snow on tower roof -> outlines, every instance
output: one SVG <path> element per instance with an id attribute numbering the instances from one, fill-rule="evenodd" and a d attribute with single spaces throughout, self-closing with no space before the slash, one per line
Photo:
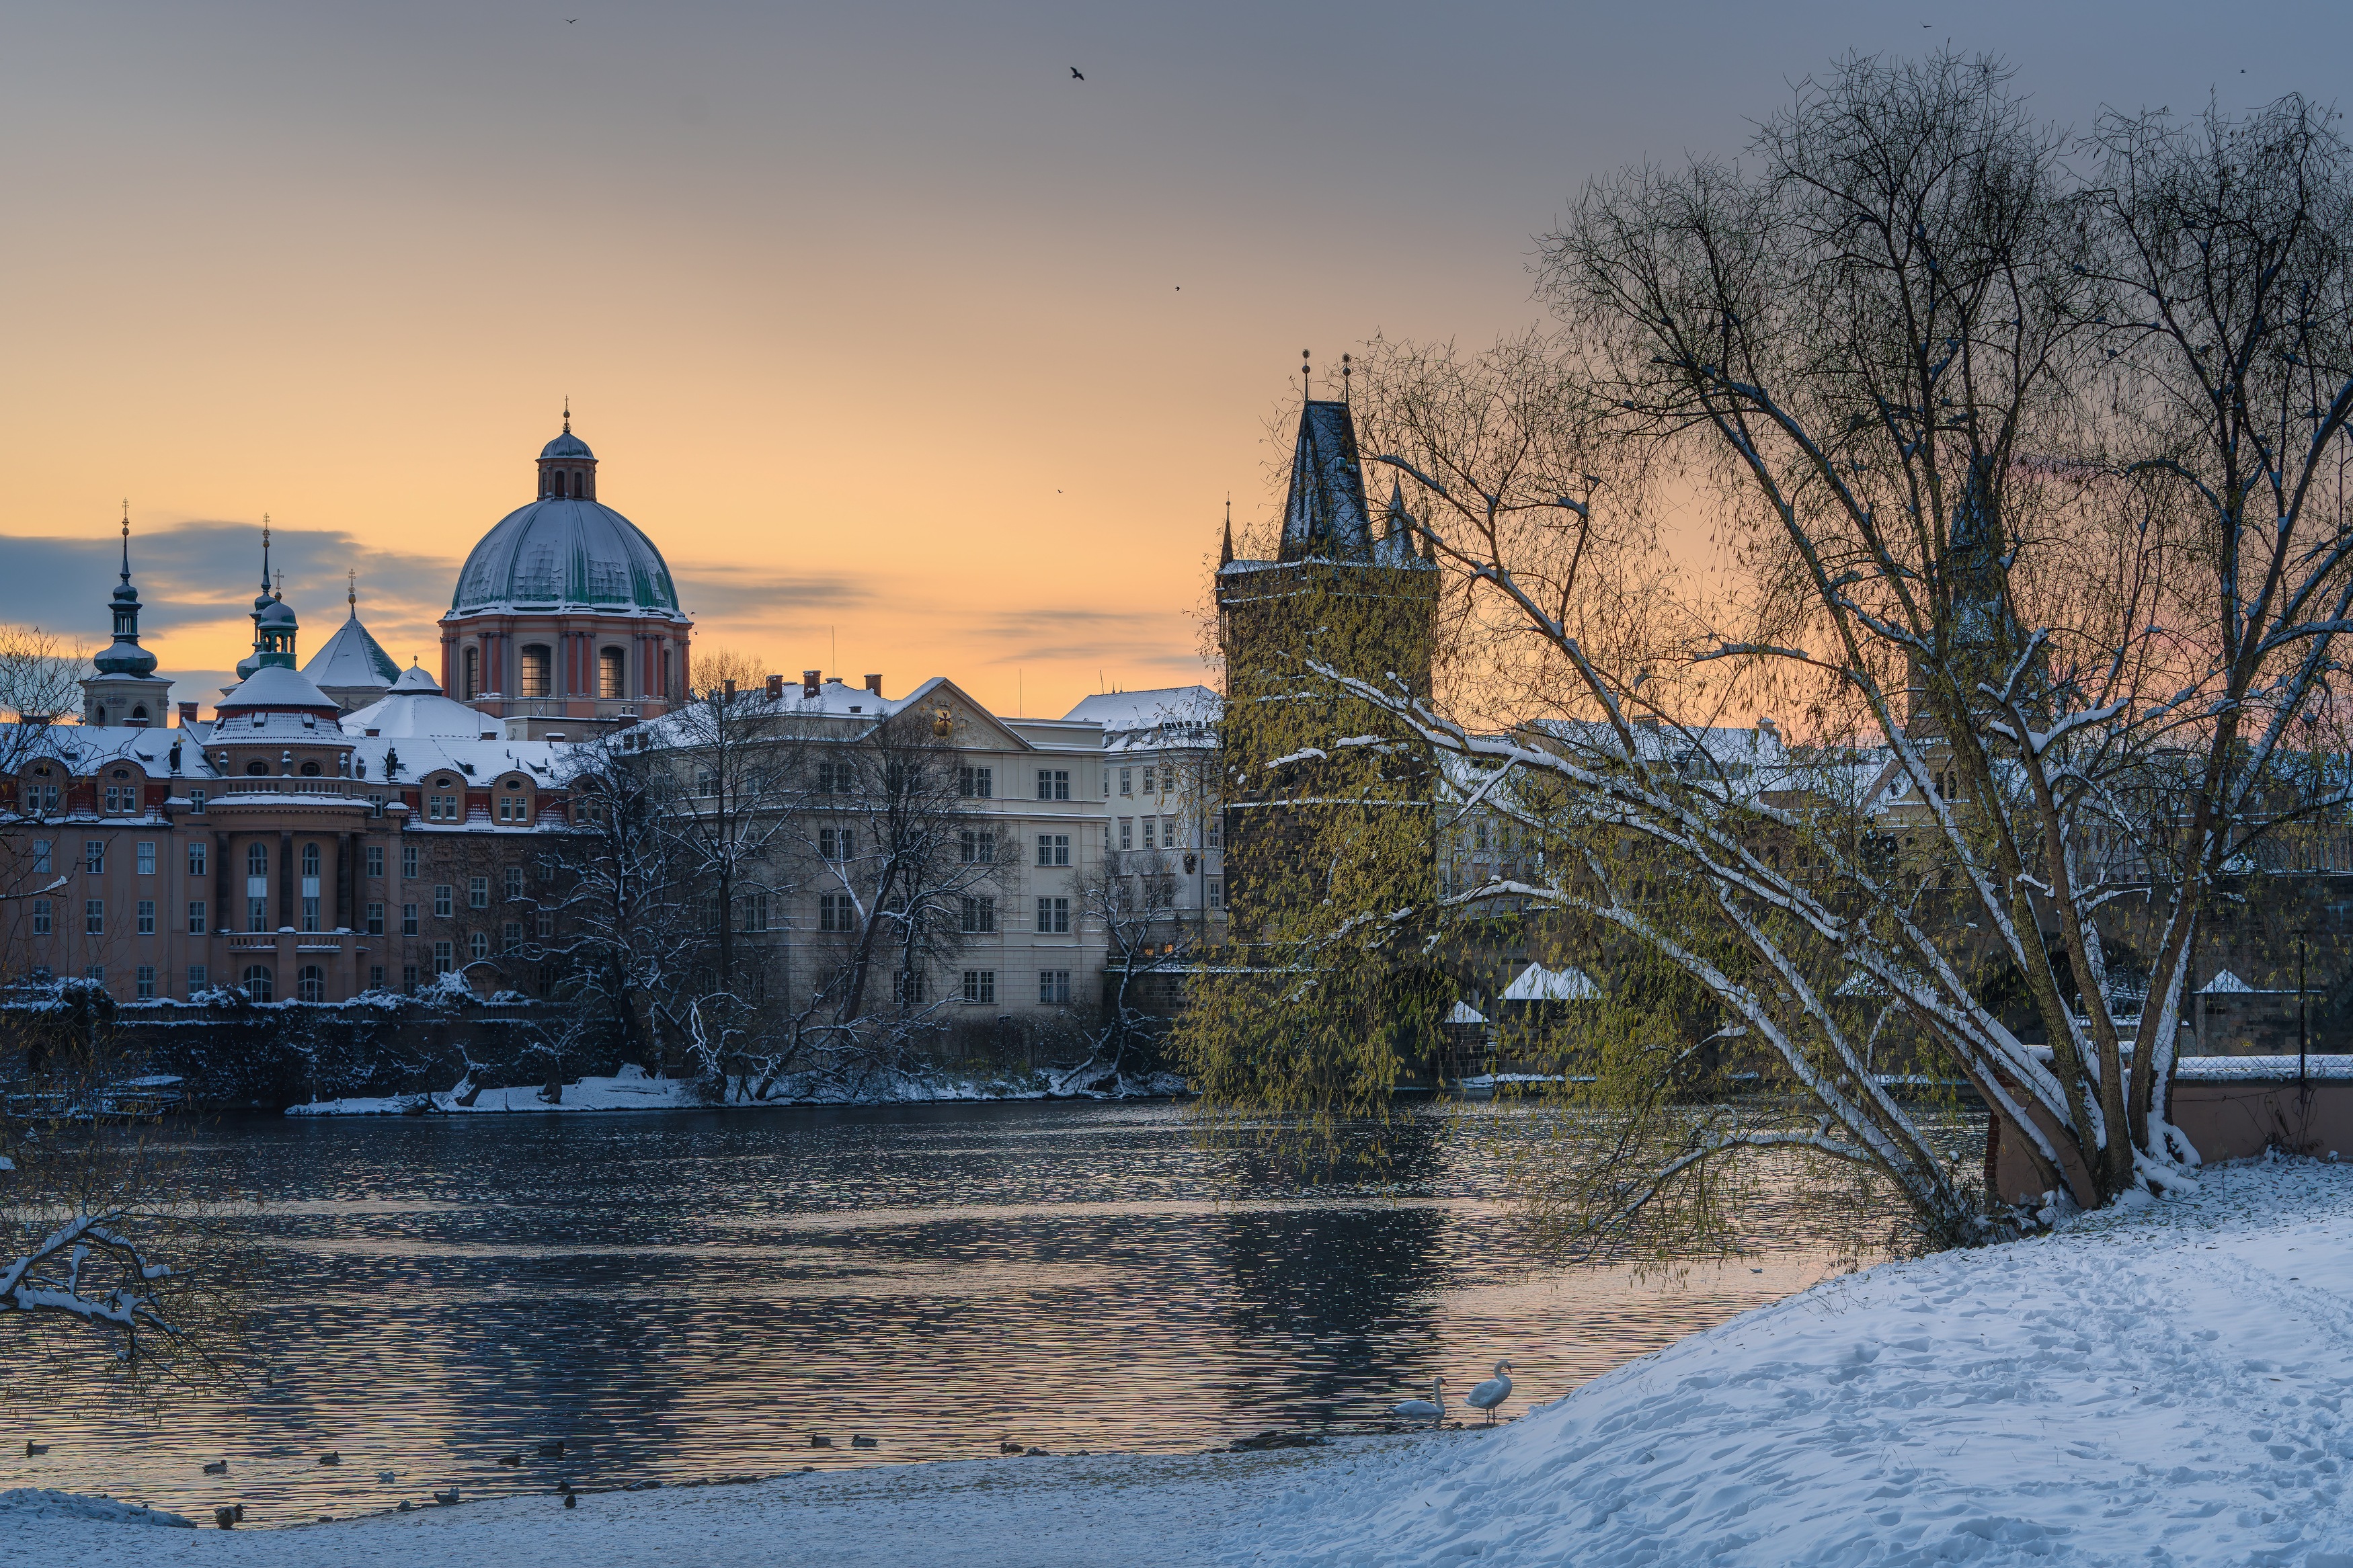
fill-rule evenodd
<path id="1" fill-rule="evenodd" d="M 302 668 L 301 673 L 322 689 L 387 688 L 399 679 L 401 670 L 359 620 L 354 610 Z"/>
<path id="2" fill-rule="evenodd" d="M 1339 401 L 1310 400 L 1304 404 L 1297 433 L 1279 556 L 1284 562 L 1308 558 L 1367 561 L 1373 558 L 1373 531 L 1364 488 L 1356 434 L 1348 404 Z"/>
<path id="3" fill-rule="evenodd" d="M 1508 1001 L 1588 1001 L 1601 999 L 1601 990 L 1588 975 L 1571 965 L 1555 971 L 1532 963 L 1501 993 L 1501 999 Z"/>

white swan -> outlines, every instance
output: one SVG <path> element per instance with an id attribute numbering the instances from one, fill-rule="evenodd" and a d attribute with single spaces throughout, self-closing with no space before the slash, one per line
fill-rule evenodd
<path id="1" fill-rule="evenodd" d="M 1444 1418 L 1443 1379 L 1441 1375 L 1434 1380 L 1432 1401 L 1416 1399 L 1405 1401 L 1394 1405 L 1389 1413 L 1393 1417 L 1405 1420 L 1430 1420 L 1434 1426 L 1442 1425 Z"/>
<path id="2" fill-rule="evenodd" d="M 1487 1412 L 1492 1425 L 1495 1411 L 1511 1394 L 1514 1383 L 1508 1374 L 1510 1363 L 1506 1361 L 1499 1361 L 1494 1367 L 1494 1376 L 1476 1384 L 1465 1398 L 1465 1403 L 1473 1408 Z"/>

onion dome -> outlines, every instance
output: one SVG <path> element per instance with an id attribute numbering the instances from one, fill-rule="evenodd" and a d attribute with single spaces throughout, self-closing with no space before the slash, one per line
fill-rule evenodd
<path id="1" fill-rule="evenodd" d="M 126 511 L 122 525 L 122 553 L 120 583 L 111 596 L 110 605 L 112 620 L 112 643 L 94 658 L 94 668 L 102 675 L 153 677 L 157 667 L 157 658 L 139 645 L 138 617 L 142 604 L 132 582 L 128 558 L 129 524 Z"/>

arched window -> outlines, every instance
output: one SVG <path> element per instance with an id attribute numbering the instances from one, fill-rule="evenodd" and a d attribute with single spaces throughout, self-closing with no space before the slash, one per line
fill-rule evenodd
<path id="1" fill-rule="evenodd" d="M 665 699 L 674 694 L 671 650 L 665 645 L 660 655 L 661 688 Z"/>
<path id="2" fill-rule="evenodd" d="M 598 697 L 605 700 L 621 700 L 626 698 L 626 661 L 623 650 L 617 647 L 607 647 L 600 650 L 598 658 Z"/>
<path id="3" fill-rule="evenodd" d="M 139 705 L 134 707 L 132 717 L 134 723 L 144 723 L 149 716 L 143 705 Z"/>
<path id="4" fill-rule="evenodd" d="M 321 875 L 322 860 L 320 847 L 316 843 L 306 843 L 301 849 L 301 876 L 315 877 Z"/>
<path id="5" fill-rule="evenodd" d="M 268 763 L 259 760 L 255 760 L 247 764 L 246 773 L 250 776 L 267 776 L 269 773 Z"/>
<path id="6" fill-rule="evenodd" d="M 575 471 L 572 478 L 571 494 L 575 497 L 581 497 L 584 493 L 584 486 L 585 475 L 583 471 Z"/>
<path id="7" fill-rule="evenodd" d="M 324 978 L 322 967 L 314 964 L 301 966 L 298 979 L 298 996 L 301 1001 L 308 1003 L 321 1003 L 324 1001 Z"/>
<path id="8" fill-rule="evenodd" d="M 273 1000 L 273 977 L 269 966 L 257 964 L 248 966 L 244 972 L 241 988 L 249 1000 L 256 1003 L 268 1003 Z"/>
<path id="9" fill-rule="evenodd" d="M 306 761 L 301 766 L 300 771 L 302 776 L 314 777 L 321 775 L 321 766 L 316 761 Z"/>
<path id="10" fill-rule="evenodd" d="M 259 841 L 248 845 L 248 875 L 257 877 L 266 877 L 268 873 L 268 851 L 266 846 Z"/>
<path id="11" fill-rule="evenodd" d="M 526 698 L 545 698 L 551 695 L 552 652 L 544 644 L 524 647 L 521 651 L 521 695 Z"/>
<path id="12" fill-rule="evenodd" d="M 464 700 L 474 700 L 480 695 L 480 654 L 478 648 L 470 647 L 463 650 L 462 658 L 461 692 Z"/>

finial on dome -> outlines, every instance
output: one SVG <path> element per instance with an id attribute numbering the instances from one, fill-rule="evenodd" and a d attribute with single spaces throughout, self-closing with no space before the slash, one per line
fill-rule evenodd
<path id="1" fill-rule="evenodd" d="M 270 540 L 270 520 L 269 514 L 265 513 L 262 542 L 263 546 L 263 557 L 261 588 L 265 595 L 270 592 L 270 574 L 269 562 Z"/>
<path id="2" fill-rule="evenodd" d="M 350 608 L 353 619 L 356 615 L 355 570 L 347 568 L 347 605 Z"/>
<path id="3" fill-rule="evenodd" d="M 122 552 L 121 579 L 125 584 L 130 582 L 130 570 L 128 561 L 128 541 L 130 531 L 127 497 L 123 501 L 123 513 L 121 522 Z"/>
<path id="4" fill-rule="evenodd" d="M 563 432 L 570 435 L 569 419 L 568 395 L 565 395 L 563 406 Z"/>

